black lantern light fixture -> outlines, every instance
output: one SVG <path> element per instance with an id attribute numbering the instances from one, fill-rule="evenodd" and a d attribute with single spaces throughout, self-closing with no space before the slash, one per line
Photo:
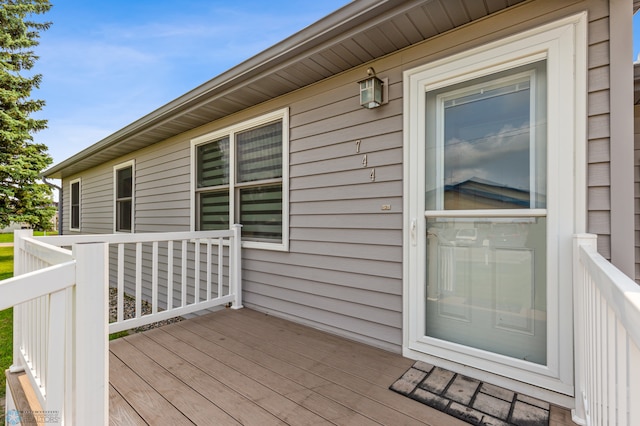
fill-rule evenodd
<path id="1" fill-rule="evenodd" d="M 360 104 L 365 108 L 370 109 L 378 107 L 383 104 L 383 81 L 376 77 L 374 69 L 371 67 L 367 69 L 368 77 L 358 82 L 360 89 Z"/>

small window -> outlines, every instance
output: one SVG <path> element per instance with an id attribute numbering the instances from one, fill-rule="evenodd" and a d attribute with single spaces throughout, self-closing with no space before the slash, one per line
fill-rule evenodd
<path id="1" fill-rule="evenodd" d="M 128 162 L 115 167 L 114 168 L 115 202 L 115 231 L 120 232 L 133 232 L 133 209 L 134 199 L 133 195 L 134 179 L 134 168 L 133 162 Z"/>
<path id="2" fill-rule="evenodd" d="M 288 237 L 287 201 L 288 141 L 288 121 L 287 110 L 281 110 L 255 120 L 249 121 L 213 134 L 204 136 L 193 141 L 194 171 L 195 190 L 194 195 L 195 212 L 194 228 L 198 230 L 213 230 L 228 229 L 231 223 L 242 223 L 243 242 L 250 246 L 286 249 Z"/>
<path id="3" fill-rule="evenodd" d="M 81 183 L 80 179 L 77 179 L 70 182 L 70 194 L 71 202 L 70 200 L 71 209 L 70 230 L 80 230 L 80 198 L 81 192 L 80 183 Z"/>

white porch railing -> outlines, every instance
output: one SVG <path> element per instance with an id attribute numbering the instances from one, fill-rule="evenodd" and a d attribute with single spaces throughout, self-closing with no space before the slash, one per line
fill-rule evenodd
<path id="1" fill-rule="evenodd" d="M 233 225 L 231 230 L 135 234 L 73 235 L 42 237 L 41 241 L 60 247 L 81 243 L 104 242 L 109 245 L 110 286 L 117 289 L 117 312 L 115 320 L 109 324 L 109 334 L 223 305 L 229 305 L 234 309 L 242 308 L 242 278 L 240 233 L 241 225 Z M 135 314 L 127 316 L 124 307 L 125 294 L 135 298 Z M 143 314 L 142 303 L 143 299 L 151 303 L 151 313 Z"/>
<path id="2" fill-rule="evenodd" d="M 37 421 L 58 424 L 106 424 L 108 412 L 107 353 L 107 310 L 106 306 L 107 264 L 107 246 L 103 244 L 75 245 L 71 251 L 49 246 L 32 238 L 32 231 L 16 231 L 14 242 L 14 277 L 0 282 L 0 311 L 13 306 L 13 335 L 14 342 L 13 364 L 9 370 L 14 373 L 25 371 L 43 413 L 28 413 Z M 13 401 L 9 393 L 7 410 Z"/>
<path id="3" fill-rule="evenodd" d="M 595 235 L 576 235 L 574 239 L 574 315 L 576 408 L 573 412 L 574 421 L 580 424 L 593 425 L 640 425 L 640 286 L 612 265 L 597 252 Z"/>
<path id="4" fill-rule="evenodd" d="M 240 225 L 234 225 L 231 230 L 199 232 L 32 237 L 31 231 L 16 231 L 14 241 L 14 278 L 0 282 L 0 310 L 14 306 L 14 358 L 12 372 L 25 371 L 44 411 L 55 414 L 60 423 L 84 425 L 108 424 L 108 334 L 229 303 L 235 309 L 242 307 L 241 290 L 241 254 Z M 108 324 L 108 285 L 118 288 L 116 321 Z M 129 317 L 124 311 L 125 292 L 135 297 L 135 313 Z M 151 314 L 142 314 L 142 298 L 151 300 Z M 52 424 L 52 416 L 46 419 Z"/>
<path id="5" fill-rule="evenodd" d="M 117 289 L 117 312 L 115 320 L 109 324 L 109 333 L 135 328 L 155 322 L 223 305 L 229 305 L 234 309 L 242 308 L 241 291 L 241 225 L 233 225 L 230 230 L 162 233 L 59 236 L 41 237 L 40 241 L 60 247 L 81 243 L 102 242 L 109 244 L 110 260 L 110 285 Z M 124 297 L 135 297 L 135 311 L 131 316 L 124 310 Z M 151 313 L 143 314 L 142 303 L 143 299 L 151 303 Z"/>

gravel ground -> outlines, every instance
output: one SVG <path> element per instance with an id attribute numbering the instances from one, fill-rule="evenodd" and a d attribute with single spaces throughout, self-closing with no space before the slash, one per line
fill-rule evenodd
<path id="1" fill-rule="evenodd" d="M 117 288 L 109 288 L 109 322 L 115 322 L 117 317 Z M 148 330 L 169 324 L 182 321 L 185 318 L 179 317 L 169 319 L 153 323 L 130 330 L 130 332 L 139 332 Z M 124 319 L 135 318 L 135 298 L 125 294 L 124 299 Z M 144 300 L 141 303 L 142 315 L 150 314 L 152 311 L 152 305 Z"/>

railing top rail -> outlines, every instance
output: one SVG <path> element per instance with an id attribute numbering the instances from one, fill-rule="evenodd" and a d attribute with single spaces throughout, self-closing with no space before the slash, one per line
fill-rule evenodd
<path id="1" fill-rule="evenodd" d="M 38 240 L 32 237 L 24 237 L 20 238 L 21 244 L 20 248 L 31 255 L 51 265 L 54 265 L 71 261 L 73 258 L 72 251 L 52 245 L 47 241 Z"/>
<path id="2" fill-rule="evenodd" d="M 583 245 L 579 245 L 579 256 L 581 261 L 585 266 L 592 277 L 593 281 L 614 311 L 627 331 L 634 341 L 637 346 L 640 347 L 640 286 L 600 255 L 594 247 Z"/>
<path id="3" fill-rule="evenodd" d="M 52 266 L 4 280 L 0 281 L 0 311 L 47 294 L 56 292 L 62 290 L 75 284 L 75 259 L 68 262 Z"/>
<path id="4" fill-rule="evenodd" d="M 46 241 L 46 243 L 58 246 L 69 246 L 76 243 L 93 243 L 97 242 L 116 243 L 133 243 L 144 242 L 165 241 L 188 240 L 190 239 L 227 238 L 234 236 L 234 230 L 219 230 L 217 231 L 203 231 L 183 232 L 151 233 L 115 234 L 68 235 L 58 236 L 36 237 L 42 241 Z"/>

